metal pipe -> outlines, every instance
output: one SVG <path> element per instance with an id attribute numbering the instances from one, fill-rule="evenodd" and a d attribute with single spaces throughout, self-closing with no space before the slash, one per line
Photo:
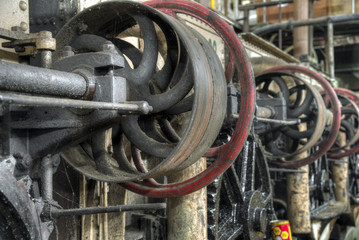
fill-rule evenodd
<path id="1" fill-rule="evenodd" d="M 247 10 L 244 10 L 244 15 L 243 19 L 244 17 L 243 24 L 243 32 L 249 32 L 249 9 L 245 9 Z"/>
<path id="2" fill-rule="evenodd" d="M 293 0 L 284 0 L 282 1 L 277 1 L 265 2 L 252 4 L 242 5 L 238 7 L 240 9 L 238 10 L 243 10 L 248 9 L 253 10 L 257 8 L 272 6 L 275 6 L 281 4 L 293 3 Z"/>
<path id="3" fill-rule="evenodd" d="M 86 93 L 87 85 L 85 78 L 77 74 L 42 68 L 26 65 L 11 63 L 0 61 L 0 89 L 4 90 L 24 92 L 25 93 L 31 93 L 42 94 L 75 98 L 81 98 Z"/>
<path id="4" fill-rule="evenodd" d="M 107 213 L 116 212 L 132 211 L 145 210 L 155 210 L 166 209 L 166 203 L 148 203 L 150 204 L 145 204 L 125 205 L 121 205 L 102 207 L 88 207 L 84 208 L 66 209 L 62 209 L 52 208 L 51 210 L 51 214 L 53 217 L 70 216 L 88 215 L 93 214 Z"/>
<path id="5" fill-rule="evenodd" d="M 274 123 L 284 125 L 295 125 L 300 123 L 300 119 L 292 120 L 282 120 L 274 119 L 264 118 L 256 117 L 255 120 L 261 122 L 270 123 Z"/>
<path id="6" fill-rule="evenodd" d="M 263 23 L 266 23 L 266 9 L 267 11 L 266 7 L 263 7 Z M 266 0 L 263 0 L 264 3 L 266 3 Z"/>
<path id="7" fill-rule="evenodd" d="M 41 50 L 41 67 L 44 68 L 50 69 L 52 65 L 52 51 L 48 50 Z"/>
<path id="8" fill-rule="evenodd" d="M 334 41 L 333 24 L 332 22 L 328 22 L 327 27 L 327 34 L 326 53 L 326 69 L 332 81 L 336 80 L 335 79 L 335 75 L 334 56 Z"/>
<path id="9" fill-rule="evenodd" d="M 352 14 L 355 14 L 355 0 L 352 0 Z"/>
<path id="10" fill-rule="evenodd" d="M 309 56 L 312 56 L 313 42 L 313 26 L 309 26 L 308 31 L 308 52 Z M 309 0 L 308 5 L 309 3 L 308 10 L 308 18 L 311 19 L 312 19 L 313 15 L 313 8 L 314 0 Z"/>
<path id="11" fill-rule="evenodd" d="M 272 24 L 268 26 L 253 31 L 254 34 L 259 35 L 259 36 L 267 33 L 270 32 L 278 31 L 278 29 L 290 29 L 303 26 L 322 25 L 326 25 L 329 21 L 333 23 L 333 24 L 351 21 L 359 20 L 359 14 L 353 14 L 349 15 L 341 15 L 325 17 L 321 17 L 304 20 L 297 21 L 291 20 L 281 23 Z"/>
<path id="12" fill-rule="evenodd" d="M 278 48 L 281 49 L 282 49 L 282 31 L 280 28 L 278 31 Z M 283 1 L 279 0 L 279 23 L 283 22 L 282 21 L 282 2 Z"/>
<path id="13" fill-rule="evenodd" d="M 0 90 L 0 103 L 18 104 L 24 106 L 47 107 L 72 108 L 83 109 L 106 110 L 116 110 L 124 114 L 146 114 L 151 111 L 152 111 L 152 107 L 148 105 L 148 103 L 144 101 L 140 101 L 124 103 L 98 102 L 93 101 L 77 100 L 58 98 L 45 97 L 31 96 L 21 94 L 2 92 Z"/>
<path id="14" fill-rule="evenodd" d="M 53 165 L 52 158 L 49 154 L 48 156 L 44 157 L 41 162 L 41 178 L 42 196 L 43 200 L 48 201 L 52 201 L 53 199 Z"/>
<path id="15" fill-rule="evenodd" d="M 239 2 L 238 4 L 239 0 L 234 0 L 234 7 L 235 15 L 235 19 L 236 21 L 239 17 Z"/>
<path id="16" fill-rule="evenodd" d="M 300 59 L 300 56 L 304 55 L 308 55 L 308 27 L 300 27 L 302 28 L 297 28 L 293 30 L 293 38 L 294 54 L 293 54 L 295 58 Z M 297 21 L 307 20 L 308 18 L 308 0 L 295 0 L 294 3 L 294 19 Z"/>

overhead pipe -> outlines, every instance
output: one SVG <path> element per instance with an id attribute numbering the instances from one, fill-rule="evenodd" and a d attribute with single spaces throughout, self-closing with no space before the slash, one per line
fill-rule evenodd
<path id="1" fill-rule="evenodd" d="M 353 14 L 347 15 L 339 15 L 335 16 L 321 17 L 303 20 L 296 21 L 292 19 L 288 21 L 280 23 L 272 24 L 268 26 L 263 27 L 253 31 L 253 33 L 260 36 L 270 32 L 278 31 L 279 29 L 283 29 L 282 30 L 295 28 L 303 26 L 322 25 L 327 25 L 328 22 L 335 24 L 344 22 L 353 21 L 359 20 L 359 14 Z"/>

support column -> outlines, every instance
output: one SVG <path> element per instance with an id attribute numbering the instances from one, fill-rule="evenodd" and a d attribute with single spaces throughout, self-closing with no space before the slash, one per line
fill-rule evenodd
<path id="1" fill-rule="evenodd" d="M 307 165 L 297 169 L 306 171 L 306 173 L 291 173 L 287 174 L 287 187 L 288 215 L 292 230 L 293 233 L 311 233 L 310 205 L 309 190 L 309 166 Z M 308 55 L 308 27 L 297 27 L 299 28 L 294 28 L 293 33 L 294 57 L 298 58 L 302 55 Z M 308 19 L 308 0 L 294 0 L 294 20 L 303 20 Z M 307 157 L 308 153 L 304 152 L 293 157 L 293 160 Z M 306 125 L 302 124 L 298 127 L 302 130 L 306 129 Z"/>
<path id="2" fill-rule="evenodd" d="M 169 198 L 167 207 L 168 211 L 168 239 L 171 240 L 187 239 L 188 240 L 207 239 L 207 192 L 205 187 L 193 193 L 181 197 L 173 198 Z M 206 169 L 206 159 L 203 158 L 191 166 L 179 172 L 174 176 L 168 178 L 169 182 L 180 182 L 196 175 Z"/>
<path id="3" fill-rule="evenodd" d="M 343 159 L 342 157 L 343 162 L 336 161 L 332 162 L 331 163 L 331 167 L 333 179 L 335 186 L 334 190 L 335 198 L 337 201 L 342 202 L 346 204 L 348 210 L 350 209 L 350 205 L 349 200 L 347 187 L 348 175 L 348 157 L 344 157 Z M 346 137 L 345 133 L 339 132 L 338 136 L 336 141 L 338 142 L 339 146 L 344 146 L 346 143 Z"/>
<path id="4" fill-rule="evenodd" d="M 302 234 L 303 233 L 311 233 L 310 205 L 309 192 L 309 166 L 307 165 L 297 169 L 306 171 L 306 173 L 287 173 L 287 198 L 288 210 L 288 217 L 291 225 L 292 233 Z M 295 157 L 299 158 L 298 159 L 308 154 L 306 152 Z"/>
<path id="5" fill-rule="evenodd" d="M 294 53 L 294 57 L 298 58 L 298 60 L 301 55 L 304 55 L 308 54 L 308 27 L 298 27 L 293 29 L 293 37 Z M 294 20 L 298 21 L 299 20 L 303 20 L 308 19 L 308 0 L 294 0 Z"/>

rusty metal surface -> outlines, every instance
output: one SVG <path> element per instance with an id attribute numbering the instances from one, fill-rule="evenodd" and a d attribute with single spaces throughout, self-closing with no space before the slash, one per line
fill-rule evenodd
<path id="1" fill-rule="evenodd" d="M 299 60 L 288 54 L 283 51 L 274 45 L 265 40 L 258 36 L 252 33 L 243 33 L 245 34 L 240 34 L 240 38 L 242 39 L 243 44 L 247 51 L 259 52 L 259 54 L 263 53 L 269 56 L 269 57 L 273 57 L 284 61 L 287 63 L 299 63 Z"/>
<path id="2" fill-rule="evenodd" d="M 176 20 L 158 12 L 147 6 L 138 3 L 127 1 L 129 2 L 106 2 L 92 7 L 82 12 L 69 22 L 59 33 L 57 37 L 58 50 L 64 50 L 66 45 L 74 44 L 73 48 L 92 50 L 102 44 L 88 44 L 108 41 L 104 37 L 110 34 L 116 35 L 137 23 L 140 27 L 143 34 L 144 46 L 143 54 L 138 49 L 136 54 L 129 55 L 130 60 L 137 66 L 133 69 L 128 64 L 122 69 L 118 69 L 115 74 L 125 77 L 129 86 L 129 100 L 137 100 L 142 99 L 148 101 L 153 108 L 153 114 L 146 119 L 139 116 L 126 116 L 121 119 L 121 130 L 134 145 L 144 152 L 155 157 L 162 157 L 163 161 L 146 173 L 142 173 L 129 166 L 128 160 L 121 156 L 117 158 L 121 167 L 127 166 L 127 175 L 117 171 L 117 167 L 112 167 L 111 162 L 117 161 L 104 151 L 102 155 L 94 156 L 96 160 L 102 161 L 101 166 L 106 164 L 113 173 L 101 172 L 91 158 L 83 160 L 73 159 L 68 154 L 66 159 L 75 163 L 76 167 L 83 173 L 96 179 L 125 181 L 165 175 L 190 165 L 199 158 L 212 143 L 218 132 L 226 109 L 220 108 L 226 104 L 225 94 L 226 90 L 224 76 L 219 64 L 215 64 L 216 59 L 208 49 L 204 50 L 200 45 L 207 46 L 207 42 L 198 42 L 193 39 L 201 39 L 195 36 L 192 32 Z M 163 78 L 164 84 L 170 84 L 172 73 L 180 85 L 193 80 L 193 101 L 187 101 L 188 105 L 193 107 L 186 129 L 183 133 L 179 142 L 172 142 L 158 135 L 153 137 L 140 127 L 141 123 L 149 125 L 150 117 L 155 125 L 158 118 L 165 118 L 164 111 L 181 102 L 191 89 L 192 85 L 182 90 L 176 85 L 170 88 L 163 88 L 159 95 L 150 93 L 151 78 L 156 72 L 156 60 L 158 56 L 156 34 L 154 27 L 154 22 L 158 25 L 166 36 L 168 43 L 174 45 L 166 50 L 175 57 L 180 59 L 170 72 L 159 71 L 157 75 Z M 117 29 L 107 25 L 119 26 L 117 20 L 119 15 L 123 16 L 124 29 Z M 133 50 L 133 46 L 119 42 L 113 41 L 120 49 Z M 85 23 L 87 27 L 83 32 L 84 36 L 78 37 L 76 29 Z M 80 162 L 93 162 L 84 167 Z M 86 154 L 80 154 L 81 158 L 86 158 Z M 171 94 L 176 92 L 177 99 Z M 88 33 L 97 32 L 97 36 Z M 55 60 L 61 56 L 55 54 Z M 84 40 L 92 38 L 93 42 Z M 167 57 L 167 62 L 171 60 L 171 57 Z M 176 33 L 178 38 L 172 37 Z M 178 90 L 183 91 L 178 95 Z M 157 137 L 163 138 L 160 141 Z"/>
<path id="3" fill-rule="evenodd" d="M 178 13 L 186 14 L 196 18 L 211 26 L 216 33 L 223 39 L 229 51 L 230 56 L 225 71 L 227 81 L 229 81 L 234 73 L 239 74 L 239 80 L 241 91 L 240 111 L 235 131 L 230 142 L 221 147 L 210 149 L 205 155 L 218 156 L 216 161 L 208 167 L 205 171 L 198 175 L 185 181 L 174 184 L 159 184 L 150 180 L 141 182 L 124 183 L 125 187 L 140 194 L 153 197 L 174 197 L 193 192 L 207 185 L 211 182 L 219 175 L 229 168 L 235 158 L 239 153 L 249 132 L 250 127 L 253 119 L 254 107 L 254 88 L 252 71 L 249 65 L 249 60 L 242 45 L 231 28 L 231 27 L 210 10 L 196 3 L 185 1 L 178 1 L 174 2 L 170 1 L 163 2 L 159 1 L 152 1 L 146 3 L 172 16 Z"/>
<path id="4" fill-rule="evenodd" d="M 294 75 L 282 72 L 270 72 L 256 76 L 256 81 L 260 99 L 256 100 L 259 106 L 263 105 L 273 108 L 275 114 L 273 114 L 275 119 L 258 119 L 262 122 L 273 123 L 267 126 L 266 130 L 262 130 L 263 125 L 257 124 L 257 133 L 261 138 L 268 152 L 268 161 L 276 165 L 276 159 L 282 158 L 293 161 L 291 158 L 299 153 L 307 151 L 316 144 L 323 134 L 327 121 L 325 105 L 321 95 L 313 86 L 302 79 Z M 286 147 L 282 146 L 281 139 L 287 137 L 294 140 L 291 147 L 288 141 Z M 301 121 L 307 117 L 311 120 L 304 120 L 308 126 L 308 129 L 300 130 Z M 282 105 L 274 101 L 273 94 L 276 94 L 276 99 L 283 99 L 283 110 L 277 107 Z M 301 140 L 306 143 L 294 149 L 292 148 Z M 316 105 L 315 113 L 310 110 L 310 105 Z M 292 93 L 301 88 L 300 95 L 297 91 L 296 99 Z M 299 101 L 302 104 L 292 104 Z M 274 90 L 275 86 L 280 89 Z M 315 116 L 313 119 L 308 116 Z"/>
<path id="5" fill-rule="evenodd" d="M 41 205 L 36 206 L 28 194 L 29 188 L 31 181 L 29 178 L 17 181 L 14 175 L 16 160 L 12 157 L 8 158 L 2 158 L 0 162 L 1 175 L 0 188 L 1 192 L 0 201 L 1 209 L 0 214 L 2 222 L 0 224 L 5 227 L 0 229 L 0 236 L 5 239 L 31 239 L 35 240 L 42 239 L 48 239 L 51 232 L 47 227 L 47 224 L 42 222 L 40 218 Z"/>
<path id="6" fill-rule="evenodd" d="M 336 200 L 345 204 L 345 206 L 349 209 L 350 204 L 349 200 L 348 185 L 349 178 L 348 180 L 348 157 L 344 157 L 340 159 L 344 161 L 345 162 L 338 162 L 334 161 L 331 163 L 331 167 L 333 182 L 335 183 L 335 187 L 334 189 Z M 345 133 L 342 133 L 342 132 L 338 134 L 337 141 L 340 147 L 346 144 L 346 137 Z"/>
<path id="7" fill-rule="evenodd" d="M 207 239 L 207 191 L 205 187 L 188 195 L 173 198 L 169 198 L 167 204 L 168 204 L 167 213 L 168 234 L 167 236 L 169 240 L 187 239 L 192 240 L 203 239 Z M 169 184 L 170 183 L 182 182 L 197 175 L 206 169 L 206 158 L 202 158 L 195 163 L 195 164 L 168 177 Z"/>
<path id="8" fill-rule="evenodd" d="M 304 166 L 299 168 L 301 170 L 306 171 L 306 173 L 287 173 L 287 192 L 288 200 L 287 198 L 288 208 L 288 215 L 292 230 L 293 233 L 307 233 L 311 232 L 310 204 L 309 197 L 309 183 L 308 174 L 309 170 L 308 166 Z M 307 152 L 300 154 L 296 157 L 301 158 L 306 157 Z"/>
<path id="9" fill-rule="evenodd" d="M 287 168 L 297 168 L 311 163 L 326 153 L 334 143 L 337 136 L 339 132 L 341 117 L 341 111 L 339 101 L 335 92 L 329 82 L 316 72 L 307 68 L 301 66 L 291 65 L 284 65 L 269 69 L 264 72 L 281 71 L 288 72 L 294 74 L 302 74 L 317 81 L 321 85 L 324 90 L 323 92 L 327 95 L 331 105 L 331 111 L 333 114 L 333 120 L 332 120 L 329 132 L 323 140 L 318 143 L 318 150 L 309 156 L 302 159 L 298 159 L 295 161 L 283 161 L 281 160 L 276 163 L 282 167 Z"/>

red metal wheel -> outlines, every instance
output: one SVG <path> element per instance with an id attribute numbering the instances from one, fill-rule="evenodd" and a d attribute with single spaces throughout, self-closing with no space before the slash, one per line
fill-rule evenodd
<path id="1" fill-rule="evenodd" d="M 343 152 L 328 153 L 328 156 L 331 158 L 339 159 L 340 158 L 346 157 L 348 156 L 359 152 L 359 142 L 355 143 L 357 144 L 353 144 L 354 145 L 349 149 L 341 149 L 345 151 L 341 151 Z M 339 95 L 342 95 L 348 97 L 350 101 L 352 101 L 351 105 L 352 104 L 357 104 L 356 109 L 359 104 L 359 96 L 355 93 L 352 91 L 348 89 L 338 88 L 337 88 L 333 90 Z M 352 144 L 348 144 L 348 145 L 352 145 Z"/>
<path id="2" fill-rule="evenodd" d="M 317 81 L 322 87 L 325 94 L 327 94 L 331 105 L 331 110 L 333 114 L 333 118 L 331 127 L 327 137 L 316 145 L 318 150 L 313 153 L 309 156 L 298 160 L 292 161 L 287 161 L 283 159 L 269 162 L 284 168 L 297 168 L 309 164 L 313 162 L 325 154 L 331 147 L 334 143 L 339 132 L 340 125 L 341 119 L 341 111 L 339 101 L 335 92 L 333 88 L 326 79 L 319 74 L 314 71 L 302 66 L 292 65 L 280 65 L 267 70 L 263 73 L 275 72 L 279 71 L 286 72 L 294 74 L 302 74 L 307 76 Z"/>
<path id="3" fill-rule="evenodd" d="M 239 154 L 243 146 L 251 128 L 254 114 L 255 93 L 254 78 L 250 62 L 245 50 L 236 34 L 231 27 L 214 12 L 194 2 L 184 1 L 149 1 L 144 3 L 161 11 L 167 14 L 177 18 L 177 13 L 182 13 L 193 17 L 205 23 L 209 26 L 221 37 L 229 51 L 229 59 L 225 71 L 227 82 L 230 82 L 235 72 L 237 73 L 239 79 L 241 96 L 239 116 L 234 133 L 229 142 L 220 147 L 214 148 L 207 151 L 206 156 L 216 157 L 216 159 L 206 170 L 194 177 L 182 182 L 167 184 L 159 184 L 152 179 L 140 181 L 122 183 L 121 185 L 130 190 L 139 194 L 151 197 L 175 197 L 188 194 L 208 185 L 218 176 L 228 169 Z"/>

